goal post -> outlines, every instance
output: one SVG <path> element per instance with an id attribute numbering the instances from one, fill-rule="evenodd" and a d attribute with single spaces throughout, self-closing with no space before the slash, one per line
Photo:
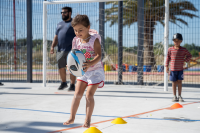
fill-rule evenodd
<path id="1" fill-rule="evenodd" d="M 43 86 L 46 87 L 46 68 L 47 70 L 46 66 L 47 60 L 46 62 L 47 58 L 47 5 L 60 4 L 64 4 L 79 3 L 86 3 L 99 2 L 103 2 L 118 1 L 124 1 L 122 0 L 67 0 L 65 1 L 50 1 L 52 2 L 47 1 L 43 1 Z"/>
<path id="2" fill-rule="evenodd" d="M 120 23 L 124 22 L 122 28 L 123 32 L 121 36 L 119 33 L 119 20 L 115 19 L 120 16 L 117 9 L 119 5 L 118 1 L 123 1 L 121 0 L 68 0 L 58 1 L 54 1 L 43 1 L 43 86 L 46 87 L 47 83 L 54 82 L 59 82 L 60 80 L 57 63 L 55 55 L 49 53 L 53 37 L 55 36 L 55 29 L 56 25 L 60 19 L 60 11 L 63 6 L 68 6 L 72 7 L 73 11 L 72 19 L 76 14 L 86 14 L 90 18 L 91 24 L 91 29 L 97 30 L 101 36 L 103 36 L 105 40 L 103 41 L 104 47 L 102 44 L 102 52 L 104 56 L 102 59 L 104 66 L 106 82 L 109 83 L 116 83 L 121 77 L 123 84 L 137 84 L 138 74 L 137 72 L 143 70 L 143 75 L 141 75 L 141 78 L 144 82 L 143 86 L 155 86 L 164 85 L 163 90 L 168 92 L 168 74 L 165 67 L 163 68 L 166 60 L 169 40 L 169 0 L 163 1 L 163 5 L 161 7 L 158 3 L 151 7 L 152 8 L 141 7 L 144 11 L 144 17 L 142 17 L 142 13 L 138 12 L 137 11 L 138 2 L 142 1 L 135 1 L 131 0 L 125 1 L 119 6 L 123 6 L 123 20 L 120 21 Z M 149 20 L 148 16 L 155 15 L 150 13 L 158 10 L 156 9 L 162 9 L 159 17 L 154 20 Z M 138 52 L 138 43 L 140 43 L 144 48 L 140 50 L 141 54 L 137 56 Z M 139 31 L 137 23 L 140 23 L 141 27 L 149 30 Z M 138 34 L 144 34 L 144 37 L 139 37 L 142 42 L 138 42 L 138 38 Z M 140 21 L 144 21 L 144 25 L 138 21 L 136 17 L 141 17 Z M 164 27 L 160 24 L 156 22 L 158 21 L 164 23 Z M 119 45 L 120 39 L 123 41 L 123 45 Z M 143 56 L 145 57 L 141 60 L 136 57 Z M 156 28 L 151 26 L 155 23 L 157 24 Z M 122 57 L 119 64 L 119 56 Z M 142 61 L 143 65 L 139 65 Z M 67 73 L 67 80 L 69 75 Z M 165 14 L 165 17 L 162 16 Z M 156 30 L 152 30 L 155 28 Z"/>
<path id="3" fill-rule="evenodd" d="M 46 87 L 46 60 L 47 56 L 46 58 L 47 48 L 47 4 L 44 3 L 47 1 L 44 1 L 43 4 L 43 86 Z"/>
<path id="4" fill-rule="evenodd" d="M 168 73 L 166 71 L 165 63 L 167 56 L 169 41 L 169 0 L 165 0 L 165 20 L 164 35 L 164 91 L 168 91 Z"/>

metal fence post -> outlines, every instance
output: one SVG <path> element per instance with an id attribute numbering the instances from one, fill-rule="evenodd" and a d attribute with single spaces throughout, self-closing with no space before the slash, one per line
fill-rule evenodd
<path id="1" fill-rule="evenodd" d="M 118 83 L 116 84 L 123 84 L 122 81 L 123 65 L 122 67 L 123 55 L 123 1 L 119 1 L 118 4 Z"/>
<path id="2" fill-rule="evenodd" d="M 16 45 L 17 47 L 16 42 L 16 17 L 15 13 L 16 15 L 15 10 L 15 0 L 13 0 L 13 15 L 14 23 L 13 21 L 14 25 L 13 28 L 14 26 L 14 58 L 15 72 L 17 70 L 17 66 L 16 55 Z"/>
<path id="3" fill-rule="evenodd" d="M 105 6 L 105 2 L 99 2 L 99 33 L 101 37 L 102 52 L 102 60 L 104 58 L 104 54 L 105 44 L 105 39 L 104 35 L 105 31 L 104 28 L 105 30 L 104 26 L 105 22 L 105 10 L 104 12 L 105 7 L 103 6 Z"/>
<path id="4" fill-rule="evenodd" d="M 138 0 L 137 16 L 138 20 L 138 44 L 137 59 L 137 66 L 138 64 L 137 73 L 138 74 L 137 81 L 138 85 L 143 85 L 143 50 L 144 34 L 144 0 Z"/>
<path id="5" fill-rule="evenodd" d="M 30 82 L 31 84 L 32 80 L 32 0 L 27 0 L 27 82 Z"/>

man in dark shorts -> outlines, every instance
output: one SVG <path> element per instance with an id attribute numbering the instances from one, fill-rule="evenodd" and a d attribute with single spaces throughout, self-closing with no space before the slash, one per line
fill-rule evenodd
<path id="1" fill-rule="evenodd" d="M 67 87 L 68 87 L 66 81 L 66 71 L 65 66 L 66 68 L 67 63 L 66 59 L 69 52 L 72 48 L 72 41 L 75 36 L 75 34 L 72 26 L 71 25 L 72 17 L 71 19 L 72 9 L 71 7 L 63 7 L 61 12 L 63 21 L 62 21 L 57 24 L 56 33 L 56 34 L 53 40 L 50 53 L 53 54 L 54 52 L 54 48 L 57 44 L 58 48 L 57 54 L 56 56 L 58 63 L 59 73 L 62 81 L 61 84 L 58 89 L 61 90 L 62 90 Z M 75 83 L 76 77 L 71 74 L 70 75 L 70 79 L 71 83 L 69 89 L 69 90 L 74 91 L 75 89 Z"/>

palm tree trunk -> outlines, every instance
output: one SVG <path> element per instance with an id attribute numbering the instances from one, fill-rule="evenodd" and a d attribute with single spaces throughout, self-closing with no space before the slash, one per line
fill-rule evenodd
<path id="1" fill-rule="evenodd" d="M 154 57 L 153 44 L 153 34 L 155 22 L 150 20 L 146 20 L 145 22 L 144 29 L 144 65 L 146 65 L 151 66 L 154 71 L 156 68 L 156 61 Z"/>

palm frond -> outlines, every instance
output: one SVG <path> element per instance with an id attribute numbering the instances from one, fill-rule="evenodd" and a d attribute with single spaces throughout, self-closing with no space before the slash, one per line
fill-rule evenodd
<path id="1" fill-rule="evenodd" d="M 195 7 L 191 2 L 187 1 L 181 1 L 183 2 L 170 3 L 169 6 L 170 9 L 176 9 L 177 11 L 186 10 L 195 11 L 195 12 L 199 10 L 196 8 Z"/>
<path id="2" fill-rule="evenodd" d="M 179 22 L 180 22 L 188 26 L 188 23 L 182 19 L 181 18 L 177 18 L 177 16 L 185 16 L 191 18 L 191 19 L 195 17 L 195 18 L 199 18 L 199 16 L 187 11 L 192 11 L 197 12 L 198 10 L 191 2 L 187 1 L 180 1 L 178 2 L 171 3 L 169 4 L 170 12 L 170 22 L 171 22 L 181 27 L 181 26 L 176 23 Z M 164 7 L 165 1 L 163 0 L 145 0 L 144 17 L 146 21 L 152 21 L 156 22 L 157 21 L 164 25 L 164 22 L 163 22 L 165 14 L 165 5 Z M 123 3 L 123 25 L 128 25 L 130 28 L 130 25 L 137 21 L 137 1 L 139 0 L 125 0 Z M 118 13 L 118 2 L 106 2 L 106 4 L 112 4 L 111 8 L 105 9 L 106 19 L 107 17 L 106 22 L 109 21 L 111 21 L 111 26 L 115 23 L 117 23 Z"/>
<path id="3" fill-rule="evenodd" d="M 111 16 L 107 16 L 105 17 L 106 21 L 106 22 L 111 21 L 111 24 L 109 25 L 110 27 L 116 23 L 118 22 L 118 15 L 109 15 Z"/>
<path id="4" fill-rule="evenodd" d="M 159 21 L 161 25 L 165 26 L 165 22 L 164 24 L 163 20 L 159 20 L 158 23 Z"/>
<path id="5" fill-rule="evenodd" d="M 181 26 L 177 24 L 175 20 L 169 20 L 170 22 L 175 24 L 181 28 L 183 28 Z"/>
<path id="6" fill-rule="evenodd" d="M 105 9 L 105 13 L 106 15 L 110 15 L 113 14 L 118 13 L 118 7 L 111 7 L 113 8 Z"/>
<path id="7" fill-rule="evenodd" d="M 114 5 L 118 5 L 118 1 L 113 1 L 111 2 L 105 2 L 106 5 L 110 4 Z"/>
<path id="8" fill-rule="evenodd" d="M 188 23 L 182 19 L 180 18 L 179 18 L 175 20 L 179 21 L 184 24 L 188 26 Z"/>
<path id="9" fill-rule="evenodd" d="M 194 17 L 198 17 L 196 18 L 200 17 L 194 14 L 189 13 L 184 11 L 178 11 L 176 12 L 170 12 L 170 15 L 177 15 L 186 16 L 192 19 Z"/>
<path id="10" fill-rule="evenodd" d="M 188 26 L 188 23 L 182 19 L 180 18 L 175 17 L 177 16 L 170 16 L 170 20 L 169 21 L 175 24 L 181 28 L 183 28 L 181 26 L 177 24 L 177 20 L 178 21 Z"/>

